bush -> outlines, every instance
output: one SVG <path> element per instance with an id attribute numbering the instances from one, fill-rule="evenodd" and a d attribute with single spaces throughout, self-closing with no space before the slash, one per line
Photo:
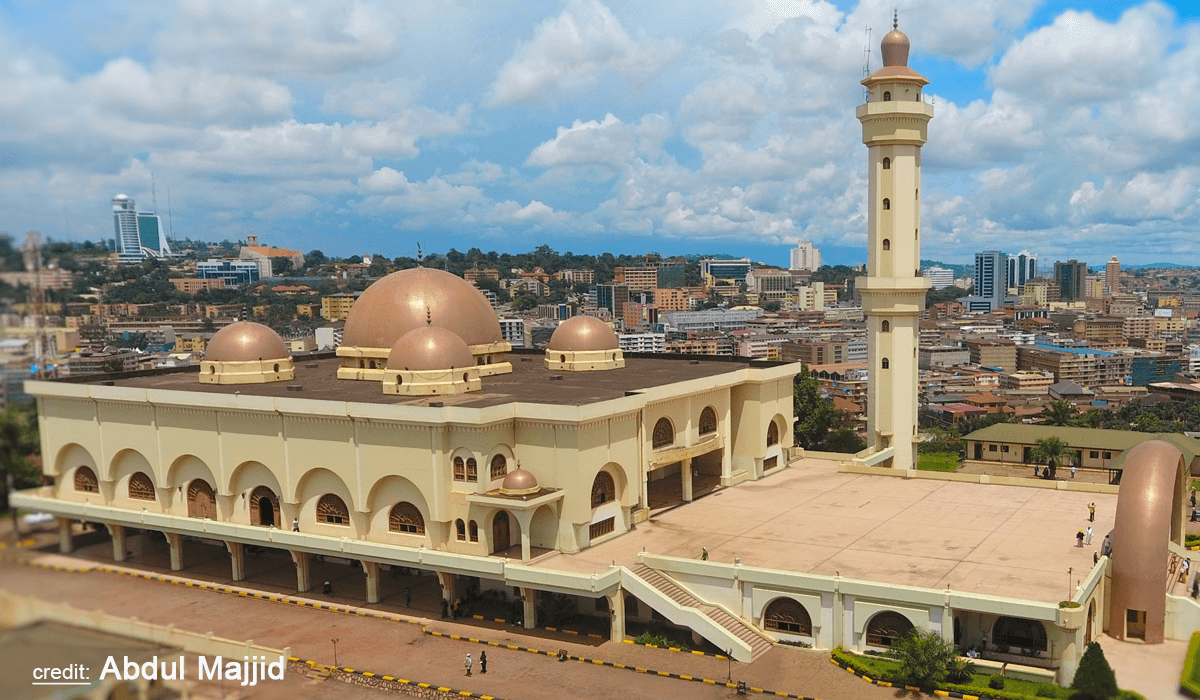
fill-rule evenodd
<path id="1" fill-rule="evenodd" d="M 1001 690 L 1005 688 L 1005 678 L 1000 675 L 991 675 L 988 680 L 988 687 L 992 689 Z"/>
<path id="2" fill-rule="evenodd" d="M 649 631 L 645 631 L 635 639 L 635 643 L 639 644 L 656 646 L 662 648 L 677 648 L 683 651 L 690 651 L 689 646 L 682 644 L 678 644 L 667 638 L 666 636 Z"/>
<path id="3" fill-rule="evenodd" d="M 1058 691 L 1055 685 L 1047 683 L 1043 683 L 1038 686 L 1036 693 L 1037 697 L 1055 698 L 1058 697 Z"/>
<path id="4" fill-rule="evenodd" d="M 1071 686 L 1076 692 L 1071 697 L 1080 700 L 1109 700 L 1118 696 L 1118 689 L 1115 678 L 1115 674 L 1105 658 L 1101 646 L 1096 642 L 1091 642 L 1087 647 L 1083 655 Z"/>
<path id="5" fill-rule="evenodd" d="M 969 682 L 972 676 L 976 671 L 976 667 L 970 659 L 965 657 L 958 657 L 953 659 L 948 670 L 948 681 L 955 683 L 964 683 Z"/>
<path id="6" fill-rule="evenodd" d="M 927 687 L 945 681 L 951 664 L 956 657 L 953 646 L 944 640 L 938 632 L 930 631 L 922 632 L 915 629 L 899 639 L 892 642 L 888 655 L 900 662 L 900 675 L 906 681 L 918 686 Z"/>

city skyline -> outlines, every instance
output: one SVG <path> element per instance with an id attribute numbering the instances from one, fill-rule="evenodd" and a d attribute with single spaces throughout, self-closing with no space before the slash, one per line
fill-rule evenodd
<path id="1" fill-rule="evenodd" d="M 131 6 L 128 15 L 108 11 L 103 36 L 35 5 L 0 9 L 0 76 L 10 97 L 1 109 L 12 128 L 0 138 L 0 202 L 10 215 L 0 228 L 75 240 L 110 238 L 109 200 L 118 192 L 151 203 L 154 171 L 160 216 L 170 187 L 175 236 L 215 240 L 258 234 L 273 244 L 336 254 L 412 255 L 418 241 L 433 249 L 529 250 L 542 243 L 573 252 L 729 253 L 784 266 L 795 242 L 812 240 L 829 264 L 861 262 L 866 243 L 861 147 L 844 115 L 859 102 L 867 24 L 875 45 L 889 26 L 891 4 L 803 3 L 684 12 L 680 6 L 577 2 L 535 5 L 518 18 L 480 7 L 433 13 L 360 5 L 344 10 L 245 8 L 245 23 L 217 3 L 200 10 Z M 1167 260 L 1197 263 L 1195 214 L 1199 174 L 1185 159 L 1200 139 L 1200 131 L 1181 117 L 1200 46 L 1195 9 L 1147 2 L 1118 12 L 1107 4 L 980 4 L 967 18 L 935 5 L 898 4 L 901 28 L 914 40 L 913 67 L 932 78 L 939 118 L 926 158 L 925 259 L 966 263 L 981 249 L 1033 250 L 1045 264 L 1074 257 L 1099 266 L 1113 254 L 1128 266 Z"/>

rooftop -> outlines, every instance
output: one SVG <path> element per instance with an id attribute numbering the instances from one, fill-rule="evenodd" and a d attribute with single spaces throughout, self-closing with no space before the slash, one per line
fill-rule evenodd
<path id="1" fill-rule="evenodd" d="M 340 380 L 335 377 L 340 360 L 327 354 L 313 359 L 295 356 L 295 380 L 263 384 L 220 385 L 199 383 L 196 368 L 114 376 L 88 375 L 83 383 L 96 384 L 108 381 L 119 387 L 290 398 L 378 404 L 427 405 L 431 400 L 450 405 L 479 408 L 515 402 L 560 405 L 590 404 L 624 397 L 627 393 L 679 382 L 716 376 L 752 367 L 780 367 L 778 362 L 757 362 L 744 358 L 720 358 L 707 356 L 703 359 L 626 352 L 626 368 L 601 372 L 553 372 L 544 368 L 542 351 L 513 351 L 507 355 L 514 372 L 484 378 L 482 391 L 456 395 L 417 397 L 399 397 L 382 393 L 380 382 Z M 289 390 L 288 386 L 300 386 L 299 390 Z"/>
<path id="2" fill-rule="evenodd" d="M 537 561 L 536 566 L 579 572 L 605 571 L 614 562 L 633 567 L 639 552 L 696 559 L 706 547 L 712 560 L 730 562 L 740 556 L 743 565 L 896 584 L 1002 596 L 1053 603 L 1066 598 L 1068 566 L 1082 579 L 1092 567 L 1092 556 L 1114 524 L 1117 495 L 840 473 L 835 462 L 803 458 L 771 477 L 717 491 L 693 503 L 664 512 L 629 533 L 574 554 L 555 553 Z M 1087 526 L 1087 503 L 1097 503 L 1092 547 L 1075 548 L 1075 532 Z"/>

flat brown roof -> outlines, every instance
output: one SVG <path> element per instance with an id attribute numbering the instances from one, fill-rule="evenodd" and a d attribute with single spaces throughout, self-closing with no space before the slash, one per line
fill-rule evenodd
<path id="1" fill-rule="evenodd" d="M 124 375 L 112 375 L 77 378 L 76 382 L 90 384 L 109 384 L 120 387 L 290 398 L 399 405 L 425 405 L 434 400 L 448 405 L 479 408 L 515 402 L 560 405 L 583 405 L 624 397 L 627 393 L 680 382 L 717 376 L 752 367 L 773 367 L 781 364 L 740 358 L 705 356 L 701 358 L 677 355 L 626 354 L 626 368 L 616 370 L 583 372 L 550 371 L 543 367 L 543 352 L 514 352 L 507 354 L 513 368 L 513 373 L 482 378 L 482 391 L 456 395 L 405 397 L 384 394 L 379 382 L 336 379 L 340 359 L 325 355 L 317 359 L 295 357 L 296 378 L 291 381 L 262 384 L 218 385 L 198 383 L 199 368 L 188 368 L 184 371 L 161 371 Z M 289 390 L 288 386 L 299 386 L 300 390 Z"/>

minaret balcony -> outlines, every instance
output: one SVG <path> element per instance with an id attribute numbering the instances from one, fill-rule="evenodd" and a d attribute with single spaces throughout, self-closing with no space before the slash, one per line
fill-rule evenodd
<path id="1" fill-rule="evenodd" d="M 926 120 L 933 118 L 934 114 L 934 106 L 923 101 L 906 101 L 894 100 L 892 101 L 875 101 L 862 104 L 856 108 L 856 115 L 859 120 L 868 117 L 897 116 L 922 118 Z"/>

